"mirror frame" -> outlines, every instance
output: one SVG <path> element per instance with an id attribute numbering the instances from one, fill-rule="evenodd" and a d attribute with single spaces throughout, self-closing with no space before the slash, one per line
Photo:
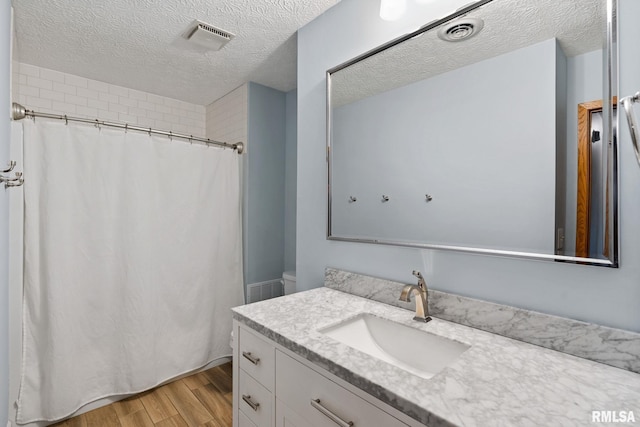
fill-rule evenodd
<path id="1" fill-rule="evenodd" d="M 332 132 L 331 85 L 332 74 L 394 46 L 468 13 L 495 0 L 480 0 L 466 6 L 443 18 L 428 23 L 417 30 L 394 39 L 332 68 L 326 70 L 326 145 L 328 213 L 326 235 L 327 240 L 440 250 L 540 260 L 619 268 L 619 209 L 618 205 L 619 183 L 617 135 L 618 119 L 613 113 L 613 109 L 606 105 L 611 105 L 611 100 L 617 99 L 619 90 L 617 27 L 618 0 L 607 0 L 606 9 L 606 26 L 605 43 L 603 47 L 603 100 L 608 99 L 610 102 L 603 102 L 603 124 L 607 143 L 611 148 L 608 161 L 611 165 L 608 169 L 609 179 L 612 185 L 608 195 L 608 207 L 612 210 L 607 227 L 613 231 L 606 242 L 611 251 L 609 259 L 590 258 L 551 254 L 447 245 L 443 245 L 396 240 L 382 239 L 341 237 L 332 234 L 332 189 L 331 166 L 333 154 L 331 136 Z"/>

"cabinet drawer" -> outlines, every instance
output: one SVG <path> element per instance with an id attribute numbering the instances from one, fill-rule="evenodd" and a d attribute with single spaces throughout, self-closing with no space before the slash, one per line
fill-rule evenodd
<path id="1" fill-rule="evenodd" d="M 351 421 L 355 427 L 376 426 L 394 427 L 407 425 L 385 412 L 283 353 L 276 350 L 276 395 L 277 399 L 285 402 L 290 409 L 307 421 L 308 425 L 316 427 L 335 427 L 340 424 L 341 419 L 345 426 Z"/>
<path id="2" fill-rule="evenodd" d="M 270 427 L 272 418 L 272 393 L 240 368 L 239 373 L 238 393 L 239 412 L 244 414 L 256 425 L 260 427 Z"/>
<path id="3" fill-rule="evenodd" d="M 270 391 L 274 389 L 275 353 L 275 349 L 273 345 L 264 339 L 252 332 L 244 328 L 240 328 L 239 337 L 239 366 Z"/>

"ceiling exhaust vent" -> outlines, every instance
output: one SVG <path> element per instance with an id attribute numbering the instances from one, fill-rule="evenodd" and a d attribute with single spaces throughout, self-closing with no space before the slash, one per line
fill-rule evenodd
<path id="1" fill-rule="evenodd" d="M 209 50 L 219 50 L 226 44 L 235 37 L 235 35 L 227 31 L 215 27 L 211 25 L 198 20 L 195 20 L 183 34 L 185 39 Z"/>
<path id="2" fill-rule="evenodd" d="M 445 41 L 455 42 L 467 39 L 477 34 L 484 27 L 484 21 L 477 18 L 464 18 L 462 19 L 456 20 L 449 23 L 440 28 L 438 32 L 438 37 Z"/>

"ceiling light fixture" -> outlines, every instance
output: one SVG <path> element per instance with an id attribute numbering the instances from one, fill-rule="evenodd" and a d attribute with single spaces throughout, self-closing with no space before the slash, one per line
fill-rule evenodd
<path id="1" fill-rule="evenodd" d="M 394 21 L 399 19 L 405 13 L 407 4 L 405 0 L 381 0 L 380 3 L 380 13 L 379 11 L 380 18 L 386 21 Z"/>

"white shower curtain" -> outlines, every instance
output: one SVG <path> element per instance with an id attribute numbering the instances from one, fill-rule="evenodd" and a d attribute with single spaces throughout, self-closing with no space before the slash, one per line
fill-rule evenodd
<path id="1" fill-rule="evenodd" d="M 141 391 L 230 353 L 231 307 L 243 302 L 239 156 L 233 151 L 123 130 L 37 119 L 36 123 L 24 120 L 25 252 L 23 326 L 23 362 L 17 421 L 23 423 L 63 418 L 87 403 L 103 397 Z"/>

